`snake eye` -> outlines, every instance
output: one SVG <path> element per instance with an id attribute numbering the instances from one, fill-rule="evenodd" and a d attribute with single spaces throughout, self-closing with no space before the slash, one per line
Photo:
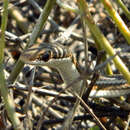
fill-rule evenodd
<path id="1" fill-rule="evenodd" d="M 42 54 L 39 58 L 41 60 L 45 61 L 46 62 L 50 59 L 51 55 L 51 52 L 50 51 L 46 51 L 46 52 Z"/>

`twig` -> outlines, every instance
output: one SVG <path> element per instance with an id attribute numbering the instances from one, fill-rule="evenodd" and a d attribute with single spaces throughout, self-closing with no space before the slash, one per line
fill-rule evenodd
<path id="1" fill-rule="evenodd" d="M 52 90 L 50 91 L 51 90 L 42 89 L 34 87 L 32 87 L 32 91 L 43 96 L 53 96 L 54 97 L 58 95 L 59 95 L 59 98 L 60 99 L 64 99 L 70 101 L 75 101 L 73 96 L 70 95 L 69 97 L 67 94 L 60 94 L 60 95 L 58 94 L 60 93 Z M 24 85 L 20 83 L 14 83 L 16 84 L 12 86 L 12 85 L 8 87 L 11 88 L 15 88 L 17 90 L 28 91 L 27 87 Z"/>
<path id="2" fill-rule="evenodd" d="M 76 8 L 74 8 L 66 4 L 63 4 L 65 3 L 59 0 L 56 0 L 57 4 L 61 7 L 68 11 L 70 11 L 75 13 L 79 13 L 79 10 Z"/>
<path id="3" fill-rule="evenodd" d="M 75 92 L 75 95 L 80 101 L 84 107 L 86 110 L 87 108 L 87 110 L 91 115 L 94 119 L 96 119 L 97 122 L 103 130 L 107 130 L 97 117 L 93 112 L 91 108 L 83 101 L 81 97 L 79 97 Z"/>
<path id="4" fill-rule="evenodd" d="M 129 112 L 127 124 L 124 130 L 128 130 L 129 129 L 130 121 L 130 114 Z"/>
<path id="5" fill-rule="evenodd" d="M 65 89 L 61 90 L 58 95 L 57 95 L 52 99 L 53 100 L 49 102 L 51 103 L 49 103 L 47 108 L 44 110 L 42 115 L 38 122 L 37 129 L 38 130 L 40 129 L 41 125 L 44 120 L 44 117 L 46 113 L 47 113 L 50 106 L 58 99 L 59 95 L 69 88 L 73 86 L 71 85 L 77 84 L 75 83 L 79 82 L 80 79 L 81 81 L 81 77 L 79 77 L 73 81 L 68 85 L 67 85 Z"/>
<path id="6" fill-rule="evenodd" d="M 60 114 L 54 110 L 50 107 L 49 109 L 48 106 L 48 105 L 42 102 L 44 101 L 40 100 L 39 99 L 39 98 L 33 94 L 32 95 L 32 102 L 36 104 L 38 106 L 39 106 L 44 109 L 48 109 L 48 113 L 49 112 L 56 118 L 62 118 L 61 114 Z M 21 95 L 26 98 L 27 97 L 27 93 L 25 93 L 21 91 L 17 90 L 16 92 L 20 95 Z"/>
<path id="7" fill-rule="evenodd" d="M 31 77 L 27 77 L 29 78 L 27 79 L 32 81 L 29 81 L 28 90 L 27 100 L 25 106 L 24 112 L 26 115 L 25 119 L 24 120 L 24 127 L 28 129 L 32 129 L 31 121 L 28 113 L 29 107 L 31 105 L 32 101 L 32 88 L 34 80 L 35 74 L 35 68 L 36 70 L 35 66 L 32 70 L 30 75 L 29 76 Z"/>

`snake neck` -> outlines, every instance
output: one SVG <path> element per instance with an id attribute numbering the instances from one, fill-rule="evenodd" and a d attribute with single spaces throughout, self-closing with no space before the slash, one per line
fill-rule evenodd
<path id="1" fill-rule="evenodd" d="M 76 64 L 71 61 L 72 60 L 67 60 L 69 61 L 62 63 L 64 64 L 59 64 L 61 65 L 57 66 L 57 68 L 62 77 L 62 79 L 63 79 L 65 84 L 68 85 L 70 84 L 78 78 L 80 77 L 80 74 L 77 69 L 75 65 Z M 80 92 L 80 88 L 82 83 L 82 80 L 78 81 L 78 82 L 73 84 L 71 88 L 71 90 L 76 92 L 79 93 Z"/>

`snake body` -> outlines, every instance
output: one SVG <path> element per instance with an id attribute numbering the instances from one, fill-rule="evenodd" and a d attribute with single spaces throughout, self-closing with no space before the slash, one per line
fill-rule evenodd
<path id="1" fill-rule="evenodd" d="M 61 45 L 57 44 L 50 44 L 44 43 L 39 45 L 39 44 L 31 46 L 29 49 L 25 50 L 23 54 L 21 55 L 20 59 L 27 64 L 35 65 L 40 66 L 46 66 L 54 68 L 58 70 L 60 74 L 63 79 L 64 83 L 68 86 L 69 85 L 79 77 L 80 77 L 80 73 L 78 71 L 74 62 L 75 61 L 70 51 L 66 48 Z M 110 87 L 110 89 L 103 90 L 98 90 L 96 89 L 92 90 L 89 96 L 92 97 L 108 97 L 106 98 L 118 97 L 122 95 L 125 95 L 130 93 L 130 86 L 125 85 L 124 87 L 113 89 L 113 87 Z M 79 99 L 76 99 L 76 101 L 72 109 L 67 115 L 67 117 L 65 121 L 64 122 L 62 129 L 64 130 L 69 129 L 72 123 L 74 116 L 75 113 L 79 105 L 80 101 Z M 73 94 L 75 94 L 77 93 L 81 98 L 85 89 L 83 85 L 83 80 L 79 80 L 78 82 L 72 84 L 70 89 Z"/>
<path id="2" fill-rule="evenodd" d="M 65 47 L 59 44 L 55 44 L 43 43 L 41 44 L 37 44 L 30 47 L 21 55 L 20 59 L 27 64 L 35 65 L 40 66 L 46 66 L 51 67 L 57 69 L 60 73 L 60 74 L 63 79 L 65 84 L 68 85 L 71 83 L 80 76 L 80 74 L 77 69 L 75 60 L 71 52 Z M 112 97 L 117 97 L 128 94 L 130 93 L 130 87 L 126 82 L 125 80 L 121 81 L 121 79 L 117 80 L 118 81 L 114 82 L 118 84 L 113 86 L 112 83 L 115 80 L 110 80 L 110 84 L 106 79 L 102 79 L 102 81 L 99 79 L 100 80 L 96 82 L 99 87 L 99 89 L 93 89 L 90 94 L 90 97 L 94 98 L 103 97 L 111 98 Z M 74 91 L 79 93 L 80 88 L 82 81 L 81 81 L 70 88 Z M 100 89 L 100 87 L 99 83 L 100 81 L 100 85 L 103 81 L 103 84 L 106 80 L 109 84 L 109 88 L 108 86 L 108 84 L 106 89 Z M 108 80 L 110 79 L 109 77 Z"/>

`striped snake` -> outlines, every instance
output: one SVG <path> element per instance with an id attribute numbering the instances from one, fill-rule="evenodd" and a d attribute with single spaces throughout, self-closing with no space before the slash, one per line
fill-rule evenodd
<path id="1" fill-rule="evenodd" d="M 54 68 L 58 70 L 64 82 L 67 86 L 69 85 L 78 78 L 80 77 L 80 73 L 78 71 L 76 67 L 74 58 L 71 52 L 65 47 L 59 44 L 52 44 L 44 43 L 42 44 L 36 44 L 32 46 L 28 49 L 24 51 L 20 58 L 24 63 L 33 65 L 42 66 L 46 66 Z M 130 92 L 130 87 L 127 83 L 123 83 L 123 86 L 121 83 L 119 84 L 116 82 L 118 84 L 113 86 L 111 85 L 104 89 L 95 89 L 96 87 L 92 90 L 89 96 L 93 98 L 104 97 L 108 98 L 117 97 L 129 94 Z M 68 114 L 67 118 L 64 123 L 63 128 L 64 129 L 68 129 L 72 122 L 74 115 L 75 112 L 80 102 L 78 98 L 71 111 Z M 84 90 L 83 84 L 83 80 L 81 80 L 77 82 L 73 84 L 72 84 L 70 89 L 72 93 L 76 93 L 80 96 L 82 97 Z M 111 78 L 110 78 L 110 82 L 115 80 L 111 80 Z M 101 80 L 104 81 L 105 81 L 105 79 Z M 119 79 L 118 81 L 120 81 Z"/>
<path id="2" fill-rule="evenodd" d="M 76 67 L 76 63 L 75 59 L 70 51 L 65 47 L 60 44 L 52 44 L 45 43 L 41 44 L 36 44 L 32 46 L 23 53 L 20 58 L 24 63 L 33 65 L 42 66 L 46 66 L 50 67 L 55 68 L 60 72 L 61 76 L 66 84 L 67 85 L 69 84 L 73 81 L 80 76 L 80 75 Z M 108 97 L 106 98 L 117 97 L 122 96 L 130 93 L 130 87 L 123 78 L 118 80 L 117 79 L 110 77 L 111 78 L 102 78 L 97 81 L 97 85 L 99 86 L 99 90 L 97 90 L 93 89 L 90 94 L 90 97 L 94 98 L 99 97 Z M 105 80 L 108 82 L 109 86 L 107 84 L 107 88 L 103 89 L 100 89 L 100 84 L 103 84 L 101 83 L 106 81 Z M 75 89 L 78 93 L 80 86 L 75 85 L 78 87 L 74 88 L 73 87 L 71 88 Z M 114 80 L 117 80 L 113 88 L 112 85 L 111 85 Z M 117 83 L 119 82 L 122 81 L 120 80 L 124 80 L 123 85 L 121 83 Z M 107 81 L 110 80 L 110 83 Z"/>

